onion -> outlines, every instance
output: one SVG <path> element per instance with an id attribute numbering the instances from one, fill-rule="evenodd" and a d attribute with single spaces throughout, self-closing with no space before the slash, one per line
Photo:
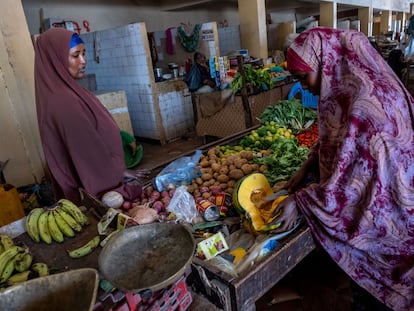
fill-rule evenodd
<path id="1" fill-rule="evenodd" d="M 164 209 L 164 203 L 160 201 L 157 201 L 153 203 L 152 208 L 159 213 L 163 211 Z"/>
<path id="2" fill-rule="evenodd" d="M 102 197 L 102 203 L 106 206 L 110 208 L 114 208 L 115 209 L 119 208 L 123 205 L 124 201 L 123 195 L 118 192 L 114 191 L 107 191 Z"/>
<path id="3" fill-rule="evenodd" d="M 175 188 L 171 189 L 169 191 L 169 197 L 172 198 L 176 190 Z"/>
<path id="4" fill-rule="evenodd" d="M 128 201 L 124 201 L 122 205 L 122 209 L 124 210 L 128 210 L 132 208 L 133 207 L 132 202 Z"/>
<path id="5" fill-rule="evenodd" d="M 164 198 L 165 197 L 169 197 L 169 191 L 165 190 L 164 189 L 161 193 L 161 197 Z"/>

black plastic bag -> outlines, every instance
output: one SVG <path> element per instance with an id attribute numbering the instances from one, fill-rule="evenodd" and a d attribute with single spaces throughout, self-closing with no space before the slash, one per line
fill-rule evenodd
<path id="1" fill-rule="evenodd" d="M 184 80 L 188 86 L 190 91 L 192 92 L 197 90 L 203 85 L 202 80 L 202 75 L 200 70 L 197 64 L 193 64 L 190 69 L 189 73 L 187 75 Z"/>

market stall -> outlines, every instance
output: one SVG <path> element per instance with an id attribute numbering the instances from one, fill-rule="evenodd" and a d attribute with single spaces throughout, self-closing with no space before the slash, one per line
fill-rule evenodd
<path id="1" fill-rule="evenodd" d="M 81 188 L 82 206 L 79 212 L 72 214 L 79 228 L 74 225 L 71 233 L 58 226 L 63 222 L 58 217 L 77 210 L 66 201 L 59 200 L 51 207 L 32 206 L 27 218 L 20 220 L 20 233 L 12 233 L 15 223 L 1 228 L 0 235 L 11 234 L 14 238 L 12 243 L 25 248 L 34 262 L 41 262 L 47 265 L 50 274 L 82 268 L 93 268 L 99 270 L 101 278 L 95 310 L 115 310 L 134 301 L 135 306 L 148 307 L 169 295 L 178 294 L 175 290 L 179 286 L 184 293 L 179 300 L 184 311 L 192 301 L 186 287 L 190 285 L 222 310 L 255 310 L 255 302 L 278 282 L 316 247 L 309 229 L 299 217 L 293 229 L 275 235 L 272 230 L 278 228 L 277 216 L 271 213 L 287 194 L 281 194 L 265 203 L 262 198 L 273 197 L 274 188 L 269 186 L 287 179 L 306 158 L 308 150 L 300 135 L 314 128 L 315 114 L 310 108 L 303 108 L 300 101 L 292 99 L 265 109 L 260 116 L 261 124 L 257 126 L 202 147 L 192 153 L 164 164 L 154 170 L 155 174 L 145 185 L 141 196 L 131 203 L 111 191 L 99 198 L 93 197 Z M 134 242 L 134 246 L 121 247 L 124 235 L 132 231 L 141 232 L 153 225 L 165 228 L 172 226 L 184 226 L 189 234 L 189 240 L 184 236 L 161 231 L 146 234 L 146 241 Z M 171 276 L 161 276 L 161 287 L 139 286 L 128 287 L 124 285 L 163 273 L 172 261 L 181 258 L 184 265 L 175 268 Z M 275 120 L 282 124 L 288 111 L 296 120 L 292 129 L 276 124 Z M 9 280 L 18 273 L 12 269 L 11 275 L 4 278 L 2 285 L 7 287 Z M 275 157 L 284 163 L 283 170 L 270 164 L 276 162 Z M 187 253 L 190 245 L 190 256 L 185 258 L 180 255 Z M 147 259 L 144 263 L 136 261 L 143 257 Z M 47 227 L 51 234 L 44 234 Z M 134 238 L 141 235 L 133 233 Z M 159 291 L 163 293 L 154 298 Z M 2 261 L 0 253 L 0 270 Z"/>

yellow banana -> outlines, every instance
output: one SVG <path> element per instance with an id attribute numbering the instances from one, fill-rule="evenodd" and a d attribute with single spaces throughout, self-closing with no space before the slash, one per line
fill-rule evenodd
<path id="1" fill-rule="evenodd" d="M 0 242 L 3 246 L 5 250 L 6 250 L 14 246 L 14 243 L 11 237 L 7 235 L 3 234 L 0 234 Z"/>
<path id="2" fill-rule="evenodd" d="M 72 217 L 63 211 L 58 208 L 54 210 L 53 211 L 53 212 L 57 225 L 63 234 L 68 237 L 73 237 L 75 236 L 75 232 L 61 214 L 61 213 L 65 213 L 70 217 Z M 77 224 L 75 220 L 73 220 L 76 224 Z M 79 227 L 81 226 L 78 223 Z"/>
<path id="3" fill-rule="evenodd" d="M 25 271 L 13 274 L 7 281 L 7 285 L 10 286 L 16 285 L 20 283 L 24 282 L 32 278 L 33 274 L 34 273 L 30 270 L 27 270 Z"/>
<path id="4" fill-rule="evenodd" d="M 49 232 L 53 240 L 59 243 L 62 243 L 64 240 L 64 236 L 57 224 L 54 214 L 52 210 L 48 210 L 47 220 L 49 229 Z"/>
<path id="5" fill-rule="evenodd" d="M 69 200 L 67 199 L 60 199 L 58 202 L 62 204 L 62 209 L 69 213 L 77 222 L 83 226 L 89 224 L 89 220 L 88 218 L 82 211 L 79 207 Z"/>
<path id="6" fill-rule="evenodd" d="M 47 264 L 42 262 L 38 262 L 33 264 L 32 265 L 30 269 L 32 269 L 30 270 L 37 273 L 39 277 L 41 277 L 49 275 L 49 269 Z"/>
<path id="7" fill-rule="evenodd" d="M 96 236 L 92 239 L 82 246 L 76 249 L 69 251 L 68 250 L 68 255 L 72 258 L 78 258 L 83 257 L 89 254 L 99 245 L 100 241 L 100 235 Z"/>
<path id="8" fill-rule="evenodd" d="M 48 244 L 51 244 L 52 242 L 52 238 L 49 230 L 48 221 L 48 211 L 46 210 L 45 209 L 39 217 L 38 222 L 38 226 L 40 239 L 44 242 Z"/>
<path id="9" fill-rule="evenodd" d="M 30 211 L 30 212 L 27 216 L 25 221 L 25 225 L 27 233 L 32 240 L 36 242 L 40 242 L 40 238 L 38 226 L 38 222 L 39 216 L 43 213 L 44 209 L 39 207 L 40 208 L 35 208 Z"/>
<path id="10" fill-rule="evenodd" d="M 16 255 L 15 260 L 15 270 L 18 272 L 23 272 L 29 269 L 32 263 L 33 257 L 29 252 L 23 252 L 25 253 L 20 253 Z"/>
<path id="11" fill-rule="evenodd" d="M 5 282 L 10 278 L 13 273 L 15 269 L 15 257 L 18 255 L 16 255 L 10 260 L 9 260 L 7 264 L 6 264 L 0 277 L 0 283 L 4 283 Z"/>
<path id="12" fill-rule="evenodd" d="M 11 260 L 20 252 L 24 251 L 24 249 L 20 246 L 14 245 L 8 249 L 0 255 L 0 275 L 2 275 L 4 270 L 6 266 L 9 262 Z"/>
<path id="13" fill-rule="evenodd" d="M 77 232 L 79 232 L 83 229 L 82 228 L 81 224 L 76 221 L 71 215 L 62 208 L 58 208 L 56 211 L 64 220 L 71 228 Z"/>

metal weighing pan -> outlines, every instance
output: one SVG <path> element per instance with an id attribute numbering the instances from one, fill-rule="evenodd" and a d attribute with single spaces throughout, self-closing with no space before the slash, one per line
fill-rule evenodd
<path id="1" fill-rule="evenodd" d="M 91 268 L 83 268 L 36 278 L 14 286 L 9 287 L 0 293 L 0 310 L 15 311 L 42 311 L 46 310 L 51 311 L 92 311 L 96 302 L 99 280 L 98 270 Z"/>
<path id="2" fill-rule="evenodd" d="M 167 287 L 175 282 L 182 276 L 192 260 L 194 253 L 196 244 L 191 232 L 185 225 L 172 223 L 153 223 L 129 227 L 115 234 L 102 249 L 98 261 L 99 269 L 103 277 L 114 286 L 122 291 L 143 294 L 148 294 Z"/>

